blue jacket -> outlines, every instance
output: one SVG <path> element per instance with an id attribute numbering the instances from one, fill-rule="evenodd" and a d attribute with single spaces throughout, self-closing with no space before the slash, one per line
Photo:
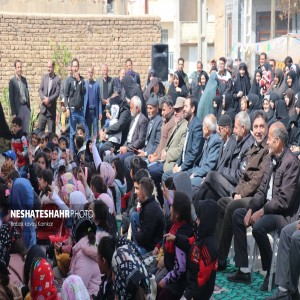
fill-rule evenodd
<path id="1" fill-rule="evenodd" d="M 188 125 L 186 133 L 187 142 L 186 143 L 186 148 L 184 157 L 184 161 L 183 159 L 183 155 L 179 156 L 181 157 L 176 162 L 178 166 L 181 166 L 181 171 L 185 171 L 193 167 L 193 163 L 194 163 L 196 159 L 202 151 L 204 141 L 201 122 L 199 118 L 195 116 L 192 120 Z"/>
<path id="2" fill-rule="evenodd" d="M 200 177 L 202 178 L 206 176 L 208 172 L 215 169 L 217 165 L 221 144 L 221 140 L 219 134 L 215 133 L 212 133 L 207 140 L 207 144 L 206 148 L 205 145 L 201 154 L 196 160 L 194 164 L 193 171 L 194 177 Z"/>
<path id="3" fill-rule="evenodd" d="M 94 80 L 93 85 L 93 90 L 96 107 L 96 114 L 98 117 L 101 113 L 102 116 L 102 102 L 100 92 L 100 87 L 98 82 Z M 88 104 L 89 85 L 89 81 L 87 80 L 86 79 L 85 84 L 86 92 L 84 96 L 84 117 L 86 117 L 87 106 Z"/>
<path id="4" fill-rule="evenodd" d="M 147 155 L 152 154 L 153 154 L 156 149 L 160 143 L 161 135 L 162 118 L 158 113 L 153 119 L 153 124 L 150 134 L 149 131 L 149 127 L 150 119 L 149 121 L 147 129 L 146 141 L 147 143 L 144 150 L 145 151 L 147 152 Z"/>

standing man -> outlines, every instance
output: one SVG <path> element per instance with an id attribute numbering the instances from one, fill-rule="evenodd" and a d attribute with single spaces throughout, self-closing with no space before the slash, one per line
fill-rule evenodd
<path id="1" fill-rule="evenodd" d="M 65 89 L 65 105 L 67 109 L 67 113 L 70 117 L 70 146 L 73 153 L 74 153 L 74 136 L 76 129 L 77 124 L 85 124 L 84 116 L 83 112 L 84 104 L 84 97 L 86 90 L 84 82 L 84 78 L 79 74 L 79 61 L 75 57 L 72 61 L 72 68 L 73 76 L 71 76 L 67 79 Z"/>
<path id="2" fill-rule="evenodd" d="M 178 60 L 178 68 L 177 70 L 184 80 L 185 85 L 186 85 L 188 89 L 189 87 L 189 82 L 187 74 L 185 73 L 183 69 L 184 69 L 184 58 L 180 57 Z"/>
<path id="3" fill-rule="evenodd" d="M 46 124 L 47 122 L 48 131 L 55 133 L 56 123 L 56 110 L 57 98 L 59 97 L 60 89 L 60 78 L 54 72 L 55 63 L 53 60 L 49 60 L 47 65 L 48 69 L 48 74 L 43 75 L 40 87 L 38 91 L 41 102 L 40 110 L 38 128 L 39 126 L 40 131 L 45 131 Z"/>
<path id="4" fill-rule="evenodd" d="M 130 71 L 132 72 L 132 76 L 133 80 L 140 86 L 141 89 L 141 84 L 140 77 L 139 73 L 138 73 L 134 71 L 133 70 L 133 64 L 131 59 L 129 57 L 125 62 L 126 71 Z"/>
<path id="5" fill-rule="evenodd" d="M 87 79 L 85 83 L 86 92 L 84 98 L 84 117 L 86 121 L 86 140 L 90 140 L 92 134 L 97 137 L 98 131 L 98 120 L 101 121 L 102 117 L 102 103 L 100 93 L 100 88 L 98 82 L 94 81 L 93 77 L 94 75 L 94 68 L 90 66 L 87 70 Z"/>
<path id="6" fill-rule="evenodd" d="M 108 76 L 109 70 L 107 64 L 103 64 L 102 67 L 102 76 L 99 77 L 97 81 L 99 85 L 100 89 L 100 96 L 102 100 L 102 113 L 101 126 L 103 126 L 105 122 L 106 117 L 105 114 L 105 107 L 107 103 L 108 105 L 109 99 L 112 95 L 114 91 L 113 88 L 113 78 L 112 78 Z"/>
<path id="7" fill-rule="evenodd" d="M 22 121 L 22 131 L 27 133 L 29 133 L 30 111 L 30 100 L 28 86 L 26 78 L 22 74 L 22 63 L 20 60 L 16 60 L 14 64 L 15 70 L 15 76 L 10 80 L 9 85 L 9 97 L 11 108 L 12 114 L 12 118 L 19 117 Z"/>

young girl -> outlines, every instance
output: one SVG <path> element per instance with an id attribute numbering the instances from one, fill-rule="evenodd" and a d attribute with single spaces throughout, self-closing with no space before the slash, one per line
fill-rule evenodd
<path id="1" fill-rule="evenodd" d="M 109 236 L 102 238 L 98 246 L 98 264 L 101 274 L 103 274 L 99 290 L 97 296 L 93 297 L 93 300 L 115 300 L 113 285 L 112 276 L 112 268 L 111 264 L 116 245 L 115 239 Z"/>
<path id="2" fill-rule="evenodd" d="M 124 173 L 124 165 L 120 158 L 116 158 L 112 160 L 111 164 L 116 173 L 115 179 L 114 181 L 114 185 L 116 193 L 116 201 L 115 205 L 116 207 L 116 211 L 117 215 L 120 215 L 121 213 L 121 197 L 126 193 L 127 187 L 127 186 Z"/>
<path id="3" fill-rule="evenodd" d="M 171 241 L 174 242 L 175 246 L 182 250 L 187 254 L 188 252 L 187 269 L 187 283 L 184 295 L 187 300 L 193 299 L 209 300 L 214 290 L 217 269 L 218 265 L 217 242 L 215 236 L 215 229 L 217 221 L 218 209 L 217 203 L 212 200 L 204 200 L 195 202 L 195 208 L 197 216 L 197 219 L 194 225 L 194 236 L 190 238 L 177 234 L 176 235 L 169 233 L 165 235 L 167 241 Z"/>
<path id="4" fill-rule="evenodd" d="M 184 291 L 186 283 L 185 273 L 186 271 L 186 254 L 181 250 L 175 246 L 173 241 L 166 241 L 164 245 L 165 253 L 163 258 L 165 267 L 167 271 L 167 273 L 159 282 L 158 300 L 163 299 L 163 300 L 172 299 L 180 299 Z M 171 215 L 172 226 L 169 233 L 173 235 L 179 234 L 188 238 L 193 235 L 191 216 L 191 207 L 190 200 L 186 194 L 177 191 L 174 196 L 173 203 L 170 209 Z M 160 271 L 156 274 L 159 275 Z"/>

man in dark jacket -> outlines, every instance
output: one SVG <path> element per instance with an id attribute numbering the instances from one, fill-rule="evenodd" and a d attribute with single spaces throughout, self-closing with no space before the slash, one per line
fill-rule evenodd
<path id="1" fill-rule="evenodd" d="M 15 70 L 15 75 L 9 82 L 9 97 L 12 114 L 12 118 L 17 117 L 22 118 L 22 131 L 29 134 L 30 109 L 30 100 L 28 86 L 26 78 L 22 74 L 22 63 L 20 60 L 16 60 L 14 64 Z"/>
<path id="2" fill-rule="evenodd" d="M 53 60 L 49 60 L 47 65 L 48 69 L 48 74 L 44 75 L 42 79 L 40 87 L 38 91 L 41 102 L 39 118 L 39 123 L 38 127 L 41 131 L 45 131 L 46 122 L 48 127 L 48 131 L 55 133 L 56 127 L 56 108 L 57 98 L 59 97 L 60 89 L 60 78 L 54 72 L 55 63 Z"/>
<path id="3" fill-rule="evenodd" d="M 202 125 L 200 119 L 196 116 L 197 110 L 197 103 L 196 99 L 192 98 L 187 98 L 184 102 L 184 106 L 183 110 L 184 118 L 188 121 L 188 125 L 186 129 L 186 133 L 183 150 L 172 171 L 168 171 L 163 174 L 162 179 L 164 182 L 169 176 L 173 177 L 180 172 L 186 171 L 192 167 L 194 162 L 203 149 L 204 139 L 202 133 Z"/>
<path id="4" fill-rule="evenodd" d="M 267 234 L 276 230 L 280 231 L 284 226 L 291 222 L 299 207 L 299 198 L 296 192 L 299 184 L 300 165 L 298 160 L 287 147 L 288 139 L 288 134 L 284 125 L 280 122 L 275 122 L 270 128 L 267 142 L 269 149 L 269 163 L 267 168 L 266 168 L 258 189 L 246 208 L 241 208 L 236 210 L 233 215 L 233 225 L 235 256 L 235 265 L 241 269 L 227 276 L 229 281 L 245 283 L 249 283 L 251 279 L 250 271 L 248 267 L 247 240 L 246 233 L 247 227 L 252 226 L 252 233 L 260 252 L 263 270 L 268 272 L 260 290 L 267 291 L 269 282 L 270 272 L 272 257 L 272 249 Z"/>
<path id="5" fill-rule="evenodd" d="M 73 76 L 71 76 L 67 79 L 65 89 L 65 105 L 67 109 L 67 112 L 70 116 L 70 147 L 73 153 L 75 153 L 74 142 L 74 137 L 76 130 L 77 124 L 81 124 L 85 125 L 84 112 L 83 114 L 84 104 L 84 96 L 86 92 L 85 84 L 84 79 L 79 73 L 79 62 L 76 58 L 72 60 L 72 68 Z"/>
<path id="6" fill-rule="evenodd" d="M 218 205 L 219 209 L 217 227 L 217 237 L 219 237 L 219 270 L 226 269 L 226 259 L 228 255 L 232 238 L 232 217 L 233 213 L 237 208 L 246 207 L 253 196 L 255 194 L 258 187 L 263 176 L 264 169 L 266 165 L 266 157 L 268 153 L 268 149 L 266 143 L 268 131 L 267 116 L 264 111 L 257 111 L 254 116 L 252 129 L 255 142 L 254 143 L 249 150 L 245 158 L 240 164 L 241 177 L 240 178 L 237 185 L 232 193 L 232 197 L 225 197 L 218 200 Z"/>
<path id="7" fill-rule="evenodd" d="M 250 132 L 251 122 L 249 116 L 246 112 L 241 112 L 235 118 L 234 135 L 231 134 L 231 118 L 227 115 L 222 115 L 218 121 L 219 131 L 223 141 L 223 149 L 220 153 L 217 166 L 216 171 L 210 171 L 207 175 L 197 194 L 196 194 L 194 198 L 196 200 L 211 199 L 217 200 L 223 197 L 230 197 L 242 174 L 243 170 L 241 166 L 245 166 L 247 157 L 246 155 L 254 140 Z"/>
<path id="8" fill-rule="evenodd" d="M 132 235 L 133 241 L 137 244 L 139 248 L 142 255 L 148 252 L 153 250 L 155 246 L 162 243 L 164 226 L 165 226 L 164 217 L 161 207 L 152 194 L 154 189 L 154 182 L 149 178 L 142 178 L 139 183 L 134 181 L 135 190 L 138 200 L 141 205 L 140 213 L 134 212 L 131 217 Z"/>

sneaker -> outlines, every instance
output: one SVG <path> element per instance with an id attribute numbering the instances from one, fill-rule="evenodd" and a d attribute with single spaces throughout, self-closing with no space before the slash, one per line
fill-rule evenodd
<path id="1" fill-rule="evenodd" d="M 217 271 L 222 271 L 226 270 L 227 266 L 227 259 L 219 259 L 218 262 L 218 267 Z"/>
<path id="2" fill-rule="evenodd" d="M 229 281 L 233 282 L 249 284 L 251 283 L 251 274 L 249 273 L 244 273 L 239 270 L 235 272 L 228 275 L 227 278 Z"/>
<path id="3" fill-rule="evenodd" d="M 263 283 L 260 288 L 260 291 L 268 291 L 269 279 L 269 274 L 267 274 L 265 278 Z M 272 290 L 275 286 L 275 273 L 273 273 L 272 284 Z"/>
<path id="4" fill-rule="evenodd" d="M 265 300 L 290 300 L 289 292 L 288 291 L 284 292 L 280 290 L 277 288 L 274 294 L 270 297 L 265 298 Z"/>

